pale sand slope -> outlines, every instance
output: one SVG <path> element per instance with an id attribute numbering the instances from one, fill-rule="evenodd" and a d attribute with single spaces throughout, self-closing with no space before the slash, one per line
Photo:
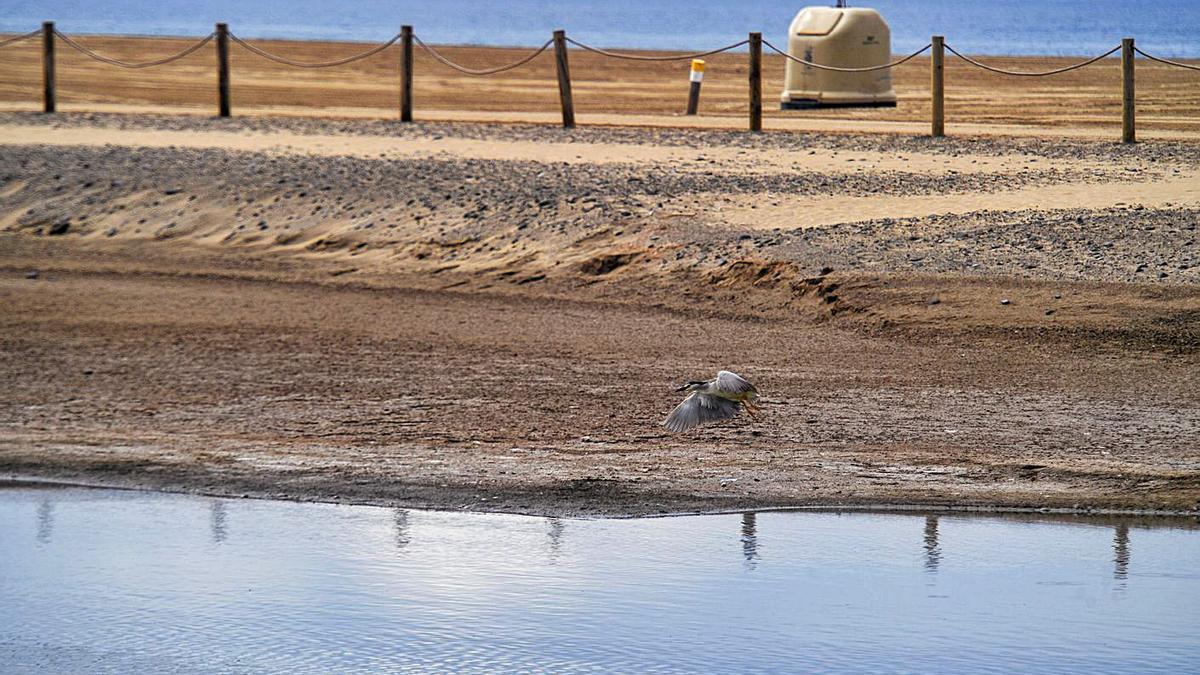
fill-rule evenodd
<path id="1" fill-rule="evenodd" d="M 803 152 L 725 148 L 694 149 L 668 146 L 603 143 L 556 143 L 510 140 L 451 138 L 402 139 L 379 136 L 312 135 L 282 132 L 177 131 L 95 128 L 62 128 L 16 125 L 0 127 L 0 145 L 109 146 L 160 148 L 220 149 L 251 152 L 392 159 L 465 158 L 498 161 L 527 161 L 596 164 L 622 163 L 667 165 L 685 171 L 704 171 L 714 162 L 734 172 L 755 173 L 840 170 L 913 172 L 934 175 L 982 173 L 1014 173 L 1030 169 L 1029 159 L 1021 155 L 990 156 L 966 154 L 888 153 L 819 149 Z M 1006 190 L 925 195 L 827 196 L 772 195 L 768 201 L 760 195 L 747 195 L 724 201 L 720 206 L 723 221 L 734 227 L 756 229 L 821 225 L 884 218 L 899 218 L 993 210 L 1100 208 L 1136 204 L 1151 208 L 1200 206 L 1200 169 L 1176 169 L 1166 175 L 1136 182 L 1069 182 L 1044 185 L 1033 184 Z M 1088 172 L 1113 168 L 1112 163 L 1089 160 L 1057 160 L 1054 168 Z M 698 206 L 707 205 L 704 195 L 695 195 Z"/>
<path id="2" fill-rule="evenodd" d="M 26 144 L 145 147 L 214 148 L 225 150 L 395 159 L 444 156 L 502 161 L 532 161 L 588 164 L 623 163 L 668 163 L 677 164 L 715 160 L 736 163 L 732 168 L 744 171 L 828 170 L 836 163 L 865 162 L 857 166 L 872 169 L 918 171 L 942 174 L 950 172 L 1013 172 L 1028 168 L 1028 160 L 1020 155 L 1003 156 L 966 154 L 953 156 L 908 152 L 887 153 L 821 149 L 801 153 L 768 149 L 751 151 L 726 147 L 688 148 L 659 145 L 637 145 L 596 142 L 559 142 L 456 138 L 394 138 L 383 136 L 312 135 L 287 132 L 242 132 L 80 128 L 62 128 L 26 125 L 0 125 L 0 143 L 10 145 Z M 1072 164 L 1088 168 L 1104 168 L 1107 163 L 1081 160 Z"/>
<path id="3" fill-rule="evenodd" d="M 1037 138 L 1057 137 L 1080 140 L 1120 140 L 1120 128 L 1112 126 L 1063 126 L 1059 124 L 954 122 L 946 121 L 946 134 L 953 136 L 971 136 Z M 814 117 L 792 118 L 764 117 L 763 128 L 767 131 L 831 133 L 928 135 L 931 125 L 925 121 L 904 121 L 855 118 L 837 119 Z M 689 117 L 677 114 L 576 113 L 577 126 L 601 126 L 715 130 L 745 130 L 749 121 L 745 115 L 721 114 Z M 560 112 L 518 112 L 444 109 L 423 109 L 416 113 L 418 121 L 518 124 L 561 125 Z M 275 105 L 238 108 L 236 115 L 249 117 L 276 116 L 370 119 L 391 119 L 399 114 L 380 109 L 342 106 L 319 108 Z M 187 114 L 209 116 L 213 112 L 211 106 L 173 106 L 140 104 L 67 103 L 58 105 L 59 112 L 95 112 L 117 114 Z M 1138 128 L 1138 140 L 1200 141 L 1200 132 L 1193 129 Z M 28 112 L 38 108 L 28 102 L 0 102 L 1 112 Z M 1194 117 L 1180 117 L 1179 123 L 1195 124 Z"/>

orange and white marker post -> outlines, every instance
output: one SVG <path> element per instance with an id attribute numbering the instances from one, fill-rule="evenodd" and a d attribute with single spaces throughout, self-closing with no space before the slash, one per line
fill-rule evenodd
<path id="1" fill-rule="evenodd" d="M 696 115 L 697 113 L 700 91 L 706 64 L 704 60 L 697 59 L 693 59 L 691 63 L 690 78 L 690 87 L 686 115 Z"/>

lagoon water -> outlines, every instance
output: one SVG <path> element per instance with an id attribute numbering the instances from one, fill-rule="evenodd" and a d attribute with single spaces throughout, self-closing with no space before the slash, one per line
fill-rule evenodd
<path id="1" fill-rule="evenodd" d="M 1064 520 L 989 516 L 779 512 L 625 520 L 578 520 L 225 499 L 102 490 L 8 487 L 0 493 L 0 672 L 692 672 L 1041 672 L 1194 673 L 1200 658 L 1200 533 L 1196 520 Z"/>
<path id="2" fill-rule="evenodd" d="M 427 41 L 452 44 L 539 45 L 557 28 L 565 28 L 574 38 L 601 46 L 689 50 L 710 48 L 742 40 L 748 31 L 759 31 L 783 48 L 789 21 L 801 7 L 816 3 L 776 0 L 748 3 L 731 0 L 658 0 L 654 2 L 623 0 L 507 0 L 498 3 L 475 0 L 360 0 L 352 3 L 303 0 L 265 2 L 169 0 L 0 0 L 0 31 L 24 32 L 52 19 L 67 33 L 104 33 L 194 36 L 209 32 L 216 21 L 227 21 L 235 32 L 247 37 L 381 41 L 396 33 L 400 24 L 410 22 Z M 979 54 L 1088 55 L 1104 52 L 1130 35 L 1148 52 L 1169 57 L 1200 57 L 1200 3 L 1195 0 L 1041 0 L 1034 2 L 995 0 L 876 0 L 850 4 L 877 8 L 892 26 L 894 52 L 910 52 L 927 43 L 931 34 L 942 33 L 956 48 Z"/>

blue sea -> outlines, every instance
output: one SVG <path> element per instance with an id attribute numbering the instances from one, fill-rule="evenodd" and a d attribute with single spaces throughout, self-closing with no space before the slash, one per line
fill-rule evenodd
<path id="1" fill-rule="evenodd" d="M 575 39 L 598 46 L 695 51 L 739 41 L 750 31 L 763 31 L 764 37 L 782 46 L 791 17 L 808 3 L 783 0 L 741 2 L 734 0 L 508 0 L 493 2 L 462 0 L 359 0 L 351 3 L 322 0 L 48 0 L 26 1 L 0 0 L 0 32 L 25 32 L 38 26 L 42 20 L 55 20 L 63 32 L 196 36 L 208 33 L 216 21 L 227 21 L 235 33 L 248 37 L 382 41 L 395 34 L 402 23 L 413 24 L 421 38 L 435 43 L 516 46 L 541 45 L 555 28 L 564 28 Z M 894 53 L 913 51 L 928 42 L 930 35 L 941 32 L 954 47 L 977 54 L 1056 55 L 1091 55 L 1108 50 L 1126 36 L 1134 37 L 1145 51 L 1167 57 L 1200 57 L 1200 0 L 1049 0 L 1027 1 L 981 0 L 874 0 L 861 6 L 873 6 L 890 22 Z"/>

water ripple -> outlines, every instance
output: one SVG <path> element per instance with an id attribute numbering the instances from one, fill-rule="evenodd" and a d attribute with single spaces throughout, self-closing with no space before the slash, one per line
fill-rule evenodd
<path id="1" fill-rule="evenodd" d="M 956 516 L 768 513 L 643 520 L 587 521 L 229 500 L 100 491 L 3 489 L 0 496 L 0 662 L 11 672 L 375 673 L 610 672 L 680 673 L 820 671 L 923 672 L 1185 672 L 1200 660 L 1200 577 L 1192 568 L 1200 553 L 1200 530 L 1121 523 L 1070 524 Z"/>

